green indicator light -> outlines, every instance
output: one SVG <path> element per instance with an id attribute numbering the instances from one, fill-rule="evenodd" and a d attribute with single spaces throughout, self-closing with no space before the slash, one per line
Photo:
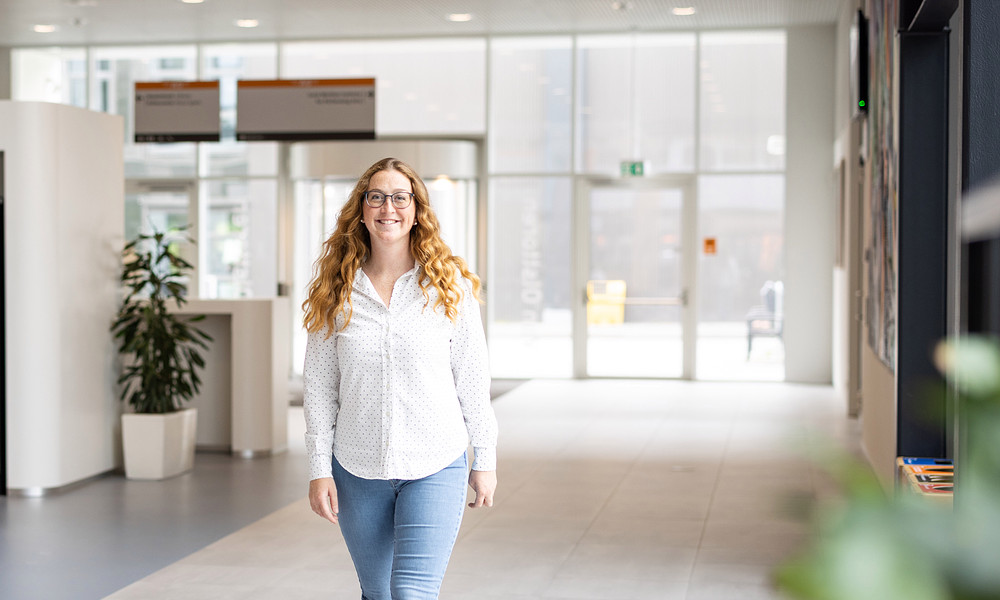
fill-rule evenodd
<path id="1" fill-rule="evenodd" d="M 859 101 L 859 106 L 861 107 L 865 107 L 866 104 L 864 100 L 860 100 L 862 101 Z"/>

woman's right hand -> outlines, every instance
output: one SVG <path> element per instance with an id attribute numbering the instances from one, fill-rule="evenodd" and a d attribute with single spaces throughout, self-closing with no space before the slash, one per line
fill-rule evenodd
<path id="1" fill-rule="evenodd" d="M 338 524 L 338 504 L 336 487 L 333 478 L 318 478 L 310 481 L 309 488 L 309 498 L 311 509 L 318 515 L 334 524 Z"/>

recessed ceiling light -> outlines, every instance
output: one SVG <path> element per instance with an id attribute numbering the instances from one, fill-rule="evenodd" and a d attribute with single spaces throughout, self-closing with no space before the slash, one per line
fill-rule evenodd
<path id="1" fill-rule="evenodd" d="M 259 26 L 259 21 L 256 19 L 239 19 L 234 22 L 238 27 L 245 28 L 253 28 Z"/>
<path id="2" fill-rule="evenodd" d="M 689 16 L 694 15 L 696 11 L 694 7 L 676 7 L 672 9 L 672 13 L 677 16 Z"/>
<path id="3" fill-rule="evenodd" d="M 453 185 L 452 181 L 446 174 L 441 174 L 436 177 L 433 181 L 431 185 L 432 189 L 439 190 L 446 190 L 450 189 Z M 449 112 L 449 117 L 451 114 Z"/>
<path id="4" fill-rule="evenodd" d="M 58 30 L 57 25 L 49 24 L 37 24 L 33 26 L 33 31 L 39 33 L 52 33 Z"/>
<path id="5" fill-rule="evenodd" d="M 472 14 L 466 13 L 453 13 L 448 15 L 448 20 L 455 22 L 466 22 L 471 21 L 473 17 Z"/>
<path id="6" fill-rule="evenodd" d="M 204 0 L 181 0 L 181 2 L 191 4 L 199 4 L 204 2 Z"/>

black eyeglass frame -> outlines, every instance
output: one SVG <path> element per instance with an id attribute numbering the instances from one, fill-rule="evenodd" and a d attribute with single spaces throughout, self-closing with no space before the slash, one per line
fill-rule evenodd
<path id="1" fill-rule="evenodd" d="M 381 208 L 390 197 L 394 208 L 401 210 L 410 206 L 415 195 L 413 192 L 396 192 L 389 194 L 376 190 L 365 191 L 363 198 L 364 202 L 371 208 Z M 376 204 L 371 201 L 369 197 L 370 194 L 378 194 L 382 196 L 382 201 Z M 396 198 L 400 196 L 406 196 L 405 204 L 400 205 Z"/>

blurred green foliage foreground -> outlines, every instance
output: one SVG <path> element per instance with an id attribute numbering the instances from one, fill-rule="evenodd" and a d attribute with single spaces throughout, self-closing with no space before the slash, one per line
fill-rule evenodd
<path id="1" fill-rule="evenodd" d="M 961 396 L 959 453 L 956 460 L 954 505 L 929 501 L 902 490 L 889 498 L 866 466 L 845 460 L 835 461 L 834 474 L 845 487 L 845 501 L 823 509 L 818 516 L 818 530 L 811 544 L 800 555 L 778 568 L 776 575 L 777 587 L 792 598 L 815 600 L 973 600 L 1000 599 L 1000 346 L 994 339 L 966 338 L 940 344 L 935 356 L 936 363 L 948 380 L 956 384 Z"/>

